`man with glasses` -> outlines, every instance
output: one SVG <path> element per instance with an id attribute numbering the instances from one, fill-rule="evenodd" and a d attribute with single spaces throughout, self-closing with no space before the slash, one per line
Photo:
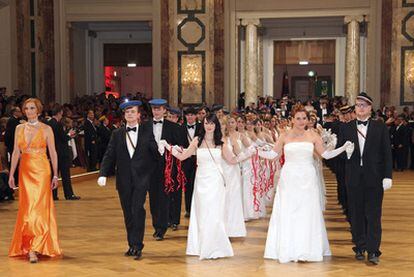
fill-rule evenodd
<path id="1" fill-rule="evenodd" d="M 370 118 L 372 110 L 372 99 L 366 93 L 362 92 L 356 97 L 355 109 L 356 119 L 341 125 L 338 138 L 338 145 L 342 145 L 345 141 L 349 140 L 355 144 L 355 148 L 343 155 L 345 159 L 345 183 L 347 191 L 349 213 L 351 226 L 352 238 L 355 245 L 353 249 L 357 260 L 365 260 L 365 252 L 368 252 L 368 261 L 375 265 L 379 263 L 381 235 L 382 231 L 381 226 L 382 203 L 384 190 L 390 189 L 392 185 L 392 160 L 390 139 L 387 127 L 383 122 L 377 121 Z"/>

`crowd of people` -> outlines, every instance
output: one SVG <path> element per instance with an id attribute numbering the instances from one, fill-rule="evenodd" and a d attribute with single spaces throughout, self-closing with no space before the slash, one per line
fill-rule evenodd
<path id="1" fill-rule="evenodd" d="M 266 246 L 265 257 L 285 262 L 298 260 L 319 261 L 330 252 L 323 219 L 325 195 L 321 158 L 335 173 L 338 180 L 338 199 L 351 225 L 357 260 L 368 250 L 370 261 L 377 262 L 380 254 L 378 241 L 361 242 L 365 228 L 361 226 L 361 203 L 353 199 L 358 192 L 348 189 L 345 171 L 351 166 L 347 160 L 359 162 L 360 158 L 353 155 L 355 142 L 343 126 L 357 118 L 356 109 L 365 109 L 364 102 L 351 107 L 343 97 L 329 98 L 325 96 L 303 103 L 287 96 L 277 100 L 271 97 L 261 98 L 246 107 L 228 111 L 221 105 L 179 108 L 169 107 L 164 99 L 146 99 L 139 94 L 115 99 L 111 94 L 79 97 L 70 104 L 49 103 L 44 106 L 35 105 L 41 122 L 50 127 L 53 134 L 58 168 L 52 168 L 54 182 L 60 171 L 65 199 L 79 200 L 72 190 L 69 170 L 74 164 L 85 167 L 89 171 L 100 170 L 98 184 L 105 187 L 107 177 L 115 174 L 117 187 L 125 220 L 129 248 L 125 255 L 139 259 L 142 255 L 145 220 L 144 202 L 148 191 L 155 240 L 163 240 L 168 228 L 179 229 L 183 193 L 185 201 L 185 216 L 190 218 L 187 253 L 202 258 L 217 258 L 234 255 L 229 238 L 247 236 L 246 222 L 266 216 L 266 206 L 274 206 Z M 0 95 L 2 136 L 5 146 L 1 155 L 4 175 L 1 193 L 2 200 L 13 199 L 13 189 L 19 186 L 18 164 L 13 161 L 19 158 L 13 149 L 17 144 L 22 153 L 28 150 L 15 142 L 20 140 L 27 143 L 24 131 L 19 132 L 18 126 L 27 126 L 26 130 L 36 125 L 37 120 L 29 119 L 27 104 L 33 102 L 33 98 Z M 383 121 L 386 125 L 387 142 L 392 149 L 395 170 L 406 170 L 409 160 L 413 169 L 414 135 L 414 113 L 407 108 L 399 115 L 394 107 L 385 107 L 369 115 L 373 122 Z M 19 251 L 10 251 L 10 255 L 28 254 L 31 261 L 37 262 L 36 254 L 59 255 L 60 249 L 57 242 L 49 252 L 39 251 L 27 244 Z M 307 241 L 314 241 L 314 245 L 291 247 L 298 238 Z M 305 238 L 293 230 L 308 230 L 309 224 L 313 226 Z M 364 93 L 359 97 L 371 106 L 373 101 Z M 374 226 L 370 231 L 378 232 L 378 214 L 375 214 Z M 286 185 L 296 184 L 299 179 L 307 188 Z M 293 224 L 285 216 L 301 219 Z M 49 146 L 38 141 L 51 156 Z M 363 145 L 360 141 L 358 152 L 362 158 Z M 53 199 L 58 200 L 57 189 L 53 189 Z M 281 225 L 286 227 L 278 232 L 274 227 Z M 359 183 L 358 176 L 351 181 Z M 376 123 L 368 123 L 375 128 Z M 289 210 L 297 213 L 289 215 Z M 21 106 L 25 107 L 23 116 Z"/>

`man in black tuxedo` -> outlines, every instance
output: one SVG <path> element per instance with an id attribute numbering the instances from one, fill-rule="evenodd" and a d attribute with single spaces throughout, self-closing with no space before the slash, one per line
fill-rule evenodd
<path id="1" fill-rule="evenodd" d="M 103 116 L 99 119 L 100 123 L 100 124 L 97 129 L 98 143 L 99 163 L 101 163 L 108 144 L 109 143 L 112 131 L 113 128 L 110 125 L 109 119 L 105 116 Z"/>
<path id="2" fill-rule="evenodd" d="M 161 159 L 159 159 L 151 176 L 149 194 L 150 204 L 150 208 L 152 216 L 152 221 L 154 229 L 153 237 L 158 241 L 163 240 L 168 227 L 169 215 L 169 196 L 165 190 L 165 177 L 164 172 L 166 163 L 164 153 Z M 177 124 L 164 119 L 167 101 L 163 99 L 153 99 L 148 102 L 150 103 L 153 117 L 152 121 L 153 134 L 157 145 L 161 140 L 165 140 L 169 145 L 179 145 L 180 143 L 178 137 L 178 126 Z"/>
<path id="3" fill-rule="evenodd" d="M 181 212 L 182 200 L 182 189 L 179 185 L 178 180 L 178 163 L 183 163 L 175 158 L 173 158 L 172 173 L 172 179 L 174 180 L 174 184 L 175 190 L 169 193 L 169 216 L 168 225 L 172 228 L 173 232 L 177 230 L 180 223 Z M 178 129 L 178 138 L 179 144 L 177 145 L 183 146 L 187 140 L 186 133 L 185 129 L 179 124 L 179 119 L 182 113 L 180 109 L 170 108 L 168 110 L 168 114 L 167 119 L 172 122 L 178 124 L 179 128 Z"/>
<path id="4" fill-rule="evenodd" d="M 9 155 L 10 159 L 8 159 L 8 164 L 10 168 L 11 158 L 14 149 L 15 131 L 17 126 L 20 124 L 20 120 L 22 116 L 22 113 L 20 108 L 16 106 L 11 109 L 11 115 L 7 122 L 5 132 L 5 141 L 6 149 Z M 18 185 L 18 169 L 16 169 L 14 176 L 16 185 Z M 13 194 L 13 190 L 11 190 L 10 192 L 11 196 Z"/>
<path id="5" fill-rule="evenodd" d="M 316 105 L 315 108 L 317 112 L 317 116 L 319 119 L 319 123 L 322 125 L 324 125 L 325 121 L 325 117 L 330 115 L 332 113 L 332 109 L 328 106 L 329 102 L 328 99 L 326 95 L 322 95 L 319 101 Z"/>
<path id="6" fill-rule="evenodd" d="M 399 115 L 396 119 L 393 126 L 390 129 L 391 144 L 392 148 L 393 156 L 393 165 L 395 165 L 396 171 L 402 171 L 407 168 L 408 162 L 408 157 L 410 142 L 410 132 L 409 128 L 405 124 L 405 115 Z"/>
<path id="7" fill-rule="evenodd" d="M 87 166 L 87 171 L 93 171 L 97 170 L 96 167 L 98 155 L 98 146 L 97 141 L 98 137 L 97 132 L 97 128 L 95 125 L 95 115 L 93 110 L 89 110 L 87 113 L 87 117 L 84 124 L 84 134 L 85 152 L 88 161 Z"/>
<path id="8" fill-rule="evenodd" d="M 345 184 L 346 184 L 352 236 L 355 247 L 353 248 L 356 260 L 364 260 L 366 250 L 368 253 L 368 261 L 374 264 L 379 264 L 381 236 L 382 231 L 381 226 L 382 203 L 384 190 L 391 188 L 392 184 L 392 162 L 391 147 L 388 130 L 385 124 L 379 121 L 370 120 L 372 108 L 372 99 L 365 93 L 361 93 L 356 97 L 355 111 L 357 119 L 342 125 L 339 132 L 338 143 L 340 145 L 349 140 L 355 144 L 354 153 L 347 151 L 345 161 Z"/>
<path id="9" fill-rule="evenodd" d="M 73 131 L 65 132 L 61 120 L 63 115 L 63 111 L 62 106 L 57 104 L 53 108 L 51 112 L 52 118 L 48 123 L 49 126 L 51 126 L 54 134 L 55 142 L 55 146 L 58 158 L 58 169 L 61 175 L 64 194 L 66 200 L 78 200 L 81 198 L 75 195 L 73 191 L 70 177 L 71 157 L 71 151 L 70 147 L 68 143 L 71 138 L 75 137 L 76 133 Z M 53 190 L 53 196 L 54 200 L 58 200 L 58 188 Z"/>
<path id="10" fill-rule="evenodd" d="M 15 133 L 16 127 L 20 124 L 20 120 L 22 116 L 22 113 L 20 108 L 16 106 L 11 109 L 11 115 L 7 122 L 5 132 L 5 143 L 7 150 L 11 157 L 14 147 Z"/>
<path id="11" fill-rule="evenodd" d="M 123 212 L 126 229 L 129 248 L 124 256 L 134 256 L 137 261 L 142 256 L 142 250 L 144 246 L 143 241 L 145 230 L 145 220 L 146 214 L 144 206 L 147 192 L 150 186 L 150 178 L 156 162 L 160 157 L 152 131 L 152 122 L 138 124 L 140 116 L 139 107 L 142 101 L 130 101 L 121 104 L 120 108 L 124 110 L 125 119 L 127 123 L 124 127 L 114 130 L 101 164 L 98 182 L 100 186 L 106 186 L 106 178 L 115 164 L 116 168 L 116 188 L 118 192 Z"/>
<path id="12" fill-rule="evenodd" d="M 185 217 L 189 218 L 191 209 L 191 204 L 194 187 L 195 176 L 197 164 L 196 155 L 192 155 L 191 157 L 183 161 L 183 168 L 187 181 L 186 185 L 185 198 Z M 194 137 L 199 135 L 201 128 L 201 123 L 197 123 L 196 109 L 190 107 L 184 110 L 185 118 L 185 123 L 181 128 L 185 134 L 186 137 L 183 143 L 183 148 L 188 148 L 190 143 L 194 138 Z"/>

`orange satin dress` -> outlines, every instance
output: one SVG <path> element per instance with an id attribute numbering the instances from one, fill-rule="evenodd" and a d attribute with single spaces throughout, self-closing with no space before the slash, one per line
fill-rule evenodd
<path id="1" fill-rule="evenodd" d="M 62 254 L 58 241 L 58 236 L 54 205 L 51 187 L 51 168 L 46 153 L 47 144 L 44 135 L 43 126 L 35 134 L 29 147 L 24 134 L 25 125 L 17 135 L 18 146 L 21 151 L 19 167 L 19 205 L 17 218 L 14 233 L 9 251 L 9 256 L 16 256 L 25 255 L 30 251 L 35 251 L 42 255 L 51 256 L 58 256 Z"/>

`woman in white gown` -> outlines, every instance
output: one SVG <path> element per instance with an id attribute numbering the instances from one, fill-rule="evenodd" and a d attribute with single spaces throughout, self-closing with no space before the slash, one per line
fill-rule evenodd
<path id="1" fill-rule="evenodd" d="M 252 163 L 251 159 L 248 159 L 240 163 L 241 167 L 242 177 L 242 190 L 243 208 L 244 220 L 247 221 L 259 218 L 258 214 L 255 212 L 254 205 L 253 185 Z M 252 145 L 252 141 L 248 135 L 245 129 L 245 120 L 242 116 L 237 119 L 237 131 L 241 134 L 242 138 L 242 150 L 246 149 Z"/>
<path id="2" fill-rule="evenodd" d="M 326 207 L 326 191 L 324 178 L 323 173 L 323 165 L 321 157 L 316 153 L 314 153 L 314 164 L 319 183 L 318 181 L 320 196 L 320 203 L 322 211 L 325 211 Z M 310 119 L 308 123 L 307 128 L 309 130 L 315 132 L 315 134 L 320 136 L 321 135 L 319 129 L 317 129 L 317 118 L 315 114 L 314 113 L 310 113 Z M 323 128 L 320 126 L 319 124 L 320 128 Z"/>
<path id="3" fill-rule="evenodd" d="M 225 180 L 226 196 L 225 200 L 226 204 L 225 209 L 225 222 L 226 232 L 229 237 L 246 237 L 246 227 L 244 222 L 243 207 L 241 187 L 242 187 L 242 179 L 240 165 L 236 164 L 230 163 L 223 159 L 222 166 Z M 224 140 L 229 151 L 237 155 L 242 152 L 242 146 L 241 135 L 236 131 L 237 125 L 235 117 L 228 117 L 226 123 L 225 136 Z"/>
<path id="4" fill-rule="evenodd" d="M 320 204 L 318 179 L 313 162 L 313 156 L 314 150 L 325 159 L 333 158 L 343 152 L 347 147 L 351 147 L 353 143 L 347 142 L 340 148 L 330 151 L 325 150 L 321 138 L 313 132 L 305 130 L 308 120 L 308 114 L 301 104 L 292 110 L 293 128 L 285 134 L 281 135 L 273 150 L 265 152 L 259 150 L 259 155 L 264 158 L 275 159 L 284 149 L 285 161 L 281 174 L 274 201 L 272 214 L 269 226 L 264 256 L 266 258 L 279 260 L 280 264 L 292 261 L 322 261 L 324 256 L 331 256 L 322 210 Z"/>
<path id="5" fill-rule="evenodd" d="M 197 154 L 197 166 L 189 225 L 186 254 L 199 256 L 200 259 L 212 259 L 233 256 L 233 250 L 225 228 L 225 194 L 226 194 L 222 164 L 223 157 L 229 163 L 236 164 L 247 158 L 255 152 L 250 150 L 235 156 L 228 150 L 228 146 L 223 144 L 220 124 L 217 118 L 213 113 L 205 117 L 199 137 L 195 137 L 187 149 L 181 150 L 176 146 L 169 148 L 174 156 L 181 160 L 184 160 L 196 152 Z"/>

